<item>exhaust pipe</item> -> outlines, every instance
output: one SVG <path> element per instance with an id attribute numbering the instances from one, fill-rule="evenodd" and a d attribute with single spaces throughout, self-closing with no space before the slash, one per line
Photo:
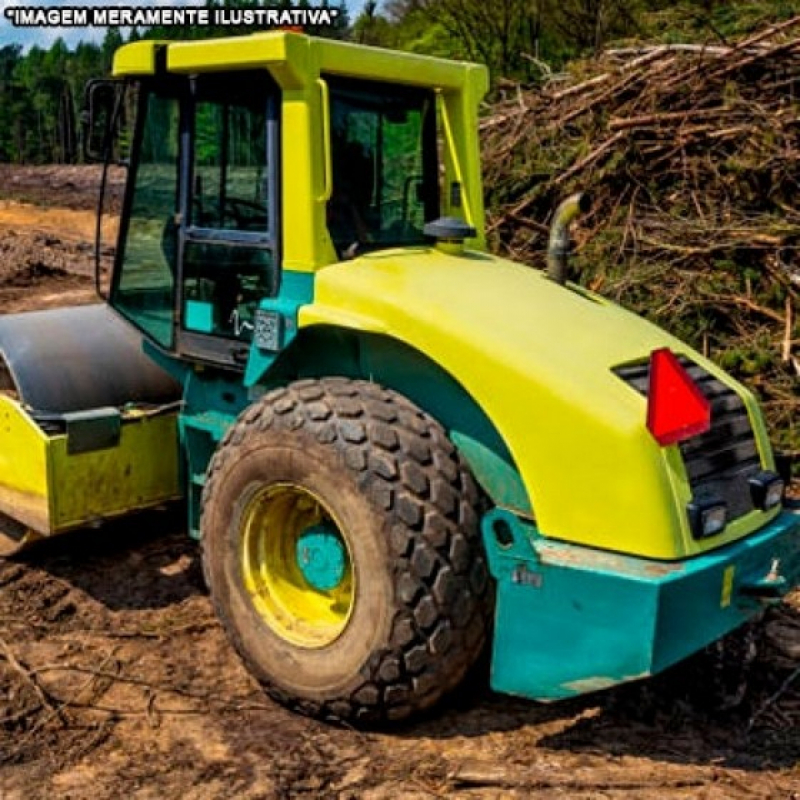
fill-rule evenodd
<path id="1" fill-rule="evenodd" d="M 556 210 L 551 224 L 547 257 L 547 273 L 549 277 L 560 285 L 566 284 L 568 269 L 568 256 L 570 245 L 569 227 L 575 218 L 588 212 L 591 206 L 591 198 L 587 193 L 579 192 L 570 196 L 561 203 Z"/>

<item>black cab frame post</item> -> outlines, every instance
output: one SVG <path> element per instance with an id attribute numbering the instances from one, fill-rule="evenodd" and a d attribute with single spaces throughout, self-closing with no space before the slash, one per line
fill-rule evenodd
<path id="1" fill-rule="evenodd" d="M 83 160 L 87 163 L 103 163 L 96 215 L 95 242 L 95 289 L 98 296 L 106 302 L 107 296 L 101 285 L 100 253 L 101 247 L 102 216 L 105 199 L 108 167 L 112 160 L 113 146 L 115 140 L 125 96 L 125 80 L 113 79 L 95 79 L 87 82 L 84 93 L 84 103 L 81 115 L 81 140 Z"/>

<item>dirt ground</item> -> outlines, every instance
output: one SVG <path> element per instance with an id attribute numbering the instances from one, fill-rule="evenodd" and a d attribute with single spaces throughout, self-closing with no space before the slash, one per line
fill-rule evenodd
<path id="1" fill-rule="evenodd" d="M 760 626 L 730 642 L 723 655 L 708 654 L 657 680 L 550 706 L 495 696 L 477 676 L 431 718 L 390 731 L 363 732 L 326 725 L 291 714 L 269 700 L 241 666 L 213 615 L 199 568 L 197 549 L 187 536 L 180 510 L 168 510 L 77 533 L 0 564 L 0 796 L 3 800 L 141 798 L 346 798 L 371 800 L 441 797 L 486 798 L 800 798 L 800 596 L 769 612 Z M 5 312 L 92 301 L 95 170 L 87 167 L 11 169 L 0 164 L 0 309 Z M 741 699 L 733 711 L 719 708 Z"/>

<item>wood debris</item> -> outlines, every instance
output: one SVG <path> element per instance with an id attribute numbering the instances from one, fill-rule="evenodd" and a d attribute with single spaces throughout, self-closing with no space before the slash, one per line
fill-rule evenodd
<path id="1" fill-rule="evenodd" d="M 612 50 L 576 68 L 569 80 L 550 81 L 536 88 L 505 87 L 481 123 L 490 241 L 496 252 L 543 268 L 549 218 L 560 199 L 579 189 L 591 192 L 594 204 L 591 214 L 576 225 L 575 279 L 649 317 L 702 351 L 748 384 L 760 396 L 775 445 L 786 452 L 800 454 L 800 392 L 798 388 L 800 275 L 800 22 L 800 15 L 762 30 L 731 46 L 666 45 Z"/>

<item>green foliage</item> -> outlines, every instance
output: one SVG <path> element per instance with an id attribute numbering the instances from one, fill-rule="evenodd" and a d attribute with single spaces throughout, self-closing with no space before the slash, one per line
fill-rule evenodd
<path id="1" fill-rule="evenodd" d="M 71 54 L 61 39 L 57 39 L 48 51 L 34 47 L 24 56 L 19 47 L 11 45 L 0 48 L 0 161 L 43 163 L 49 161 L 68 161 L 74 159 L 77 143 L 75 99 L 82 91 L 82 84 L 97 67 L 96 62 L 88 66 L 85 48 Z"/>
<path id="2" fill-rule="evenodd" d="M 728 350 L 717 357 L 722 368 L 744 378 L 762 375 L 776 366 L 777 359 L 774 354 L 767 349 L 758 349 L 751 347 L 745 348 Z"/>
<path id="3" fill-rule="evenodd" d="M 691 42 L 717 44 L 746 35 L 763 26 L 788 19 L 798 12 L 797 3 L 792 0 L 682 0 L 676 3 L 644 2 L 650 13 L 646 14 L 643 27 L 645 35 L 650 39 L 666 43 Z"/>

